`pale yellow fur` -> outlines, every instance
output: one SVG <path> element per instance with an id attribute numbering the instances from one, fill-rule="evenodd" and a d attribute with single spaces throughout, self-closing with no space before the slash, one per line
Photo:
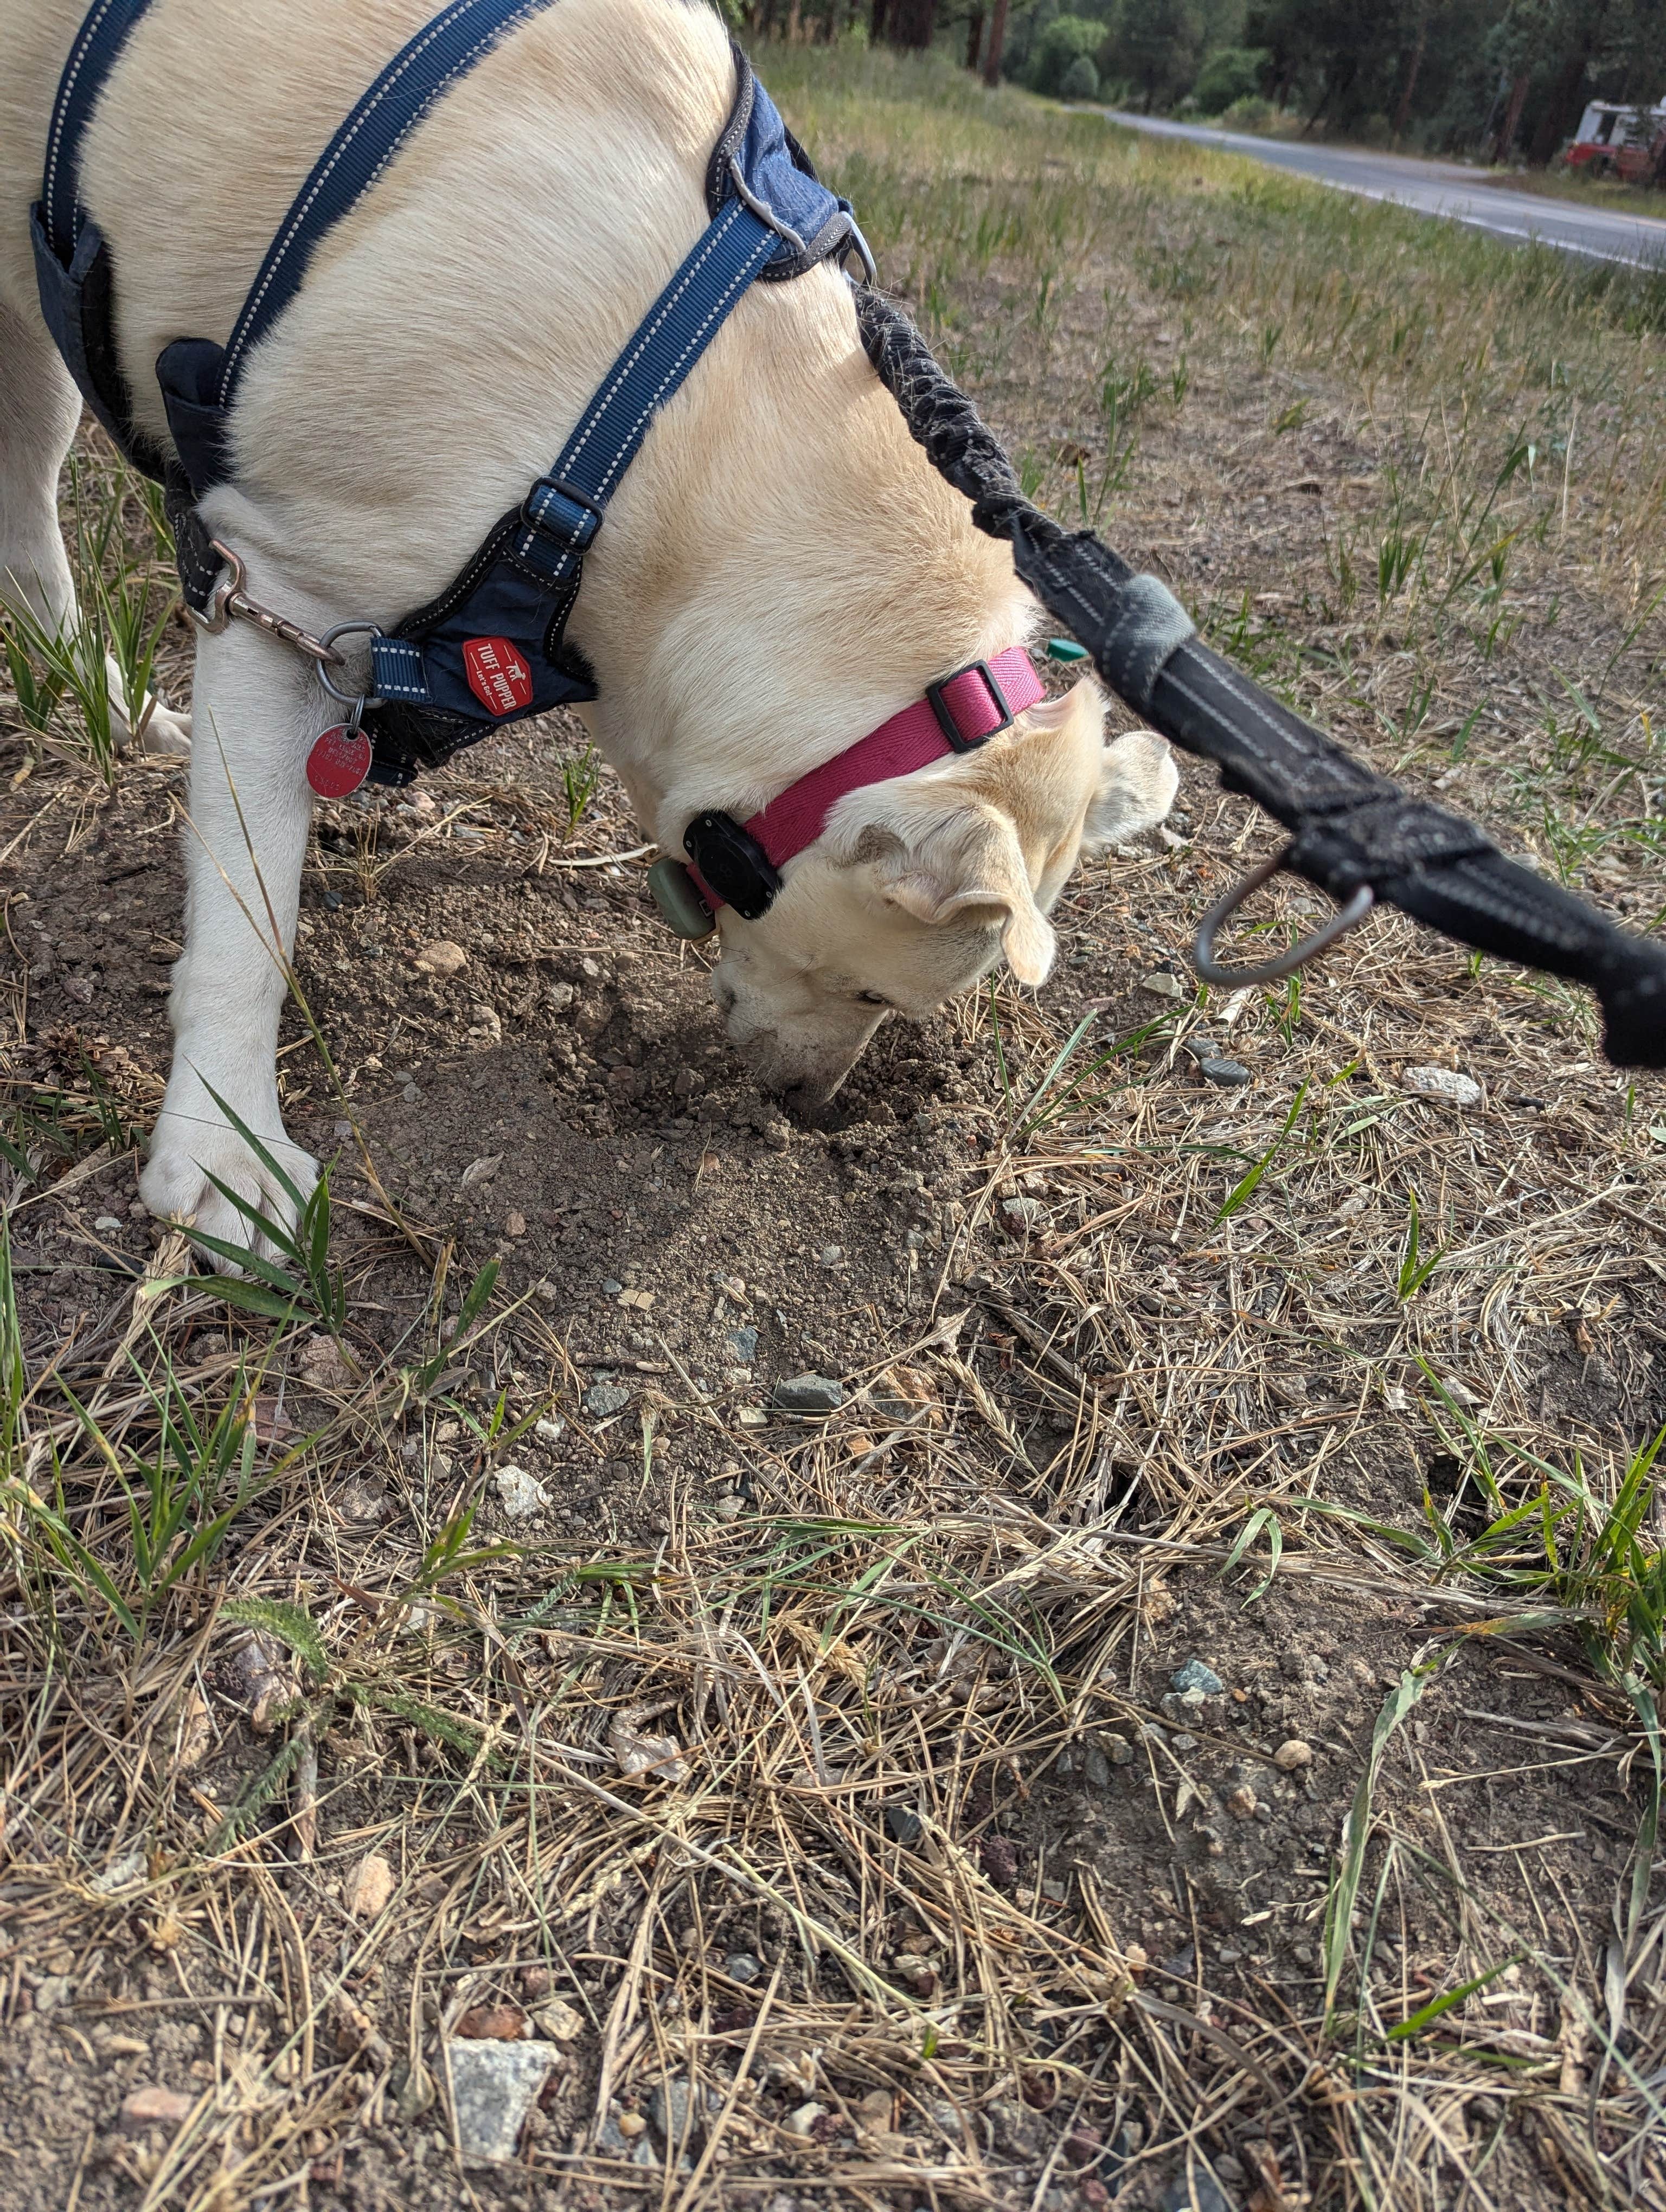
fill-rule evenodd
<path id="1" fill-rule="evenodd" d="M 305 622 L 393 621 L 445 586 L 488 527 L 547 468 L 603 371 L 704 223 L 703 172 L 733 94 L 727 34 L 709 9 L 686 0 L 559 0 L 450 91 L 367 200 L 326 239 L 297 301 L 249 364 L 234 418 L 236 486 L 210 495 L 210 521 L 248 561 L 252 589 Z M 676 851 L 688 816 L 705 806 L 745 815 L 961 664 L 1026 638 L 1037 616 L 1010 563 L 924 460 L 860 350 L 848 285 L 826 266 L 793 284 L 754 287 L 657 423 L 607 514 L 570 629 L 602 681 L 592 722 L 649 834 Z M 1051 944 L 1042 915 L 1073 864 L 1091 806 L 1110 836 L 1162 817 L 1173 791 L 1172 765 L 1144 738 L 1104 751 L 1097 695 L 1085 690 L 982 754 L 847 800 L 833 834 L 793 866 L 778 909 L 756 926 L 727 921 L 717 983 L 739 1047 L 770 1081 L 823 1093 L 841 1078 L 879 1016 L 858 989 L 919 1011 L 971 978 L 1005 942 L 1021 974 L 1039 981 Z M 115 254 L 123 359 L 144 426 L 164 429 L 151 362 L 175 337 L 226 337 L 271 234 L 318 153 L 374 74 L 434 9 L 425 0 L 160 0 L 124 52 L 89 137 L 83 194 Z M 152 1204 L 234 1238 L 236 1218 L 203 1179 L 205 1166 L 271 1205 L 283 1200 L 205 1097 L 204 1078 L 276 1142 L 283 1140 L 271 1069 L 282 975 L 260 934 L 268 893 L 285 944 L 292 941 L 307 800 L 301 768 L 328 703 L 297 657 L 238 626 L 199 649 L 188 950 L 175 976 L 176 1065 L 143 1186 Z M 40 486 L 16 457 L 40 448 L 54 472 L 70 400 L 40 326 L 27 234 L 53 91 L 84 0 L 0 0 L 0 375 L 21 394 L 13 432 L 0 422 L 0 571 L 49 562 Z M 224 754 L 253 834 L 264 893 L 228 795 Z"/>

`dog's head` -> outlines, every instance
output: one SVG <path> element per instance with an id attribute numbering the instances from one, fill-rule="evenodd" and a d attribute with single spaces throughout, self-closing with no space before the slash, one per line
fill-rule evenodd
<path id="1" fill-rule="evenodd" d="M 1104 744 L 1104 702 L 1096 687 L 1083 682 L 1064 697 L 1031 709 L 1008 734 L 909 776 L 864 787 L 839 802 L 821 838 L 787 868 L 783 889 L 766 916 L 749 924 L 726 909 L 713 988 L 737 1052 L 762 1085 L 807 1108 L 831 1097 L 888 1011 L 921 1018 L 975 981 L 1003 957 L 1020 982 L 1040 985 L 1051 968 L 1055 942 L 1047 915 L 1082 850 L 1093 851 L 1161 823 L 1172 803 L 1178 777 L 1164 741 L 1143 731 Z"/>

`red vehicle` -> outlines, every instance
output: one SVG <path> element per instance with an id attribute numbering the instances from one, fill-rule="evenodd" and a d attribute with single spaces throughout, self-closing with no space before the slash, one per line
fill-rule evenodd
<path id="1" fill-rule="evenodd" d="M 1574 139 L 1563 157 L 1569 168 L 1586 168 L 1592 175 L 1616 176 L 1628 184 L 1649 185 L 1666 181 L 1666 100 L 1649 108 L 1594 100 L 1587 106 Z"/>

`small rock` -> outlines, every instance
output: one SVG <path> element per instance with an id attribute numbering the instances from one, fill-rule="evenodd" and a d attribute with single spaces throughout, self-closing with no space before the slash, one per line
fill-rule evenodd
<path id="1" fill-rule="evenodd" d="M 1109 1787 L 1111 1778 L 1110 1764 L 1104 1753 L 1091 1745 L 1085 1752 L 1083 1761 L 1084 1778 L 1091 1788 L 1103 1790 Z"/>
<path id="2" fill-rule="evenodd" d="M 721 1521 L 727 1522 L 739 1519 L 745 1510 L 745 1502 L 738 1494 L 731 1493 L 719 1499 L 714 1509 L 716 1517 Z"/>
<path id="3" fill-rule="evenodd" d="M 756 1328 L 748 1326 L 732 1330 L 724 1338 L 725 1349 L 736 1364 L 749 1367 L 756 1358 L 758 1343 L 758 1332 Z"/>
<path id="4" fill-rule="evenodd" d="M 808 1372 L 776 1383 L 773 1395 L 775 1405 L 781 1410 L 802 1413 L 832 1413 L 844 1403 L 844 1392 L 839 1382 Z"/>
<path id="5" fill-rule="evenodd" d="M 1102 2154 L 1104 2145 L 1100 2130 L 1088 2124 L 1079 2123 L 1063 2139 L 1061 2148 L 1063 2157 L 1073 2166 L 1080 2169 L 1092 2165 Z"/>
<path id="6" fill-rule="evenodd" d="M 563 1012 L 572 1006 L 575 995 L 575 988 L 570 983 L 555 982 L 550 986 L 547 994 L 548 1003 L 554 1012 Z"/>
<path id="7" fill-rule="evenodd" d="M 815 2123 L 825 2115 L 826 2106 L 811 2100 L 797 2107 L 785 2119 L 783 2125 L 787 2134 L 808 2139 L 812 2137 Z"/>
<path id="8" fill-rule="evenodd" d="M 1292 1772 L 1311 1765 L 1314 1756 L 1311 1746 L 1304 1740 L 1292 1738 L 1280 1745 L 1274 1753 L 1274 1765 L 1284 1772 Z"/>
<path id="9" fill-rule="evenodd" d="M 505 2162 L 515 2157 L 523 2128 L 562 2054 L 554 2045 L 538 2040 L 501 2041 L 455 2039 L 447 2045 L 453 2112 L 459 2143 L 465 2159 Z"/>
<path id="10" fill-rule="evenodd" d="M 506 1213 L 503 1224 L 505 1235 L 512 1238 L 520 1238 L 525 1237 L 528 1229 L 525 1215 L 517 1209 L 511 1208 Z"/>
<path id="11" fill-rule="evenodd" d="M 399 1096 L 405 1103 L 414 1104 L 419 1102 L 421 1095 L 418 1086 L 414 1079 L 402 1085 Z"/>
<path id="12" fill-rule="evenodd" d="M 1009 1890 L 1015 1887 L 1018 1877 L 1019 1865 L 1017 1847 L 1008 1837 L 992 1832 L 985 1835 L 979 1843 L 979 1862 L 984 1875 L 999 1889 Z"/>
<path id="13" fill-rule="evenodd" d="M 534 2024 L 541 2035 L 559 2045 L 577 2040 L 585 2033 L 586 2024 L 584 2017 L 575 2008 L 562 1999 L 554 1998 L 540 2006 L 534 2017 Z"/>
<path id="14" fill-rule="evenodd" d="M 787 1123 L 780 1120 L 772 1120 L 764 1124 L 763 1134 L 765 1144 L 770 1150 L 785 1152 L 790 1147 L 790 1129 Z"/>
<path id="15" fill-rule="evenodd" d="M 519 2041 L 524 2038 L 528 2018 L 520 2007 L 505 2002 L 468 2008 L 459 2019 L 453 2032 L 457 2037 L 469 2040 Z"/>
<path id="16" fill-rule="evenodd" d="M 738 1951 L 728 1954 L 725 1958 L 723 1970 L 730 1979 L 749 1985 L 760 1979 L 763 1971 L 761 1962 L 751 1954 Z"/>
<path id="17" fill-rule="evenodd" d="M 550 1504 L 550 1494 L 544 1486 L 528 1472 L 516 1464 L 507 1464 L 495 1470 L 494 1480 L 502 1508 L 507 1517 L 516 1520 L 529 1518 Z"/>
<path id="18" fill-rule="evenodd" d="M 1212 1056 L 1200 1060 L 1198 1063 L 1199 1072 L 1207 1082 L 1219 1087 L 1240 1087 L 1248 1085 L 1251 1079 L 1250 1069 L 1232 1058 Z"/>
<path id="19" fill-rule="evenodd" d="M 1432 1066 L 1419 1066 L 1404 1070 L 1401 1078 L 1403 1088 L 1417 1094 L 1444 1098 L 1460 1106 L 1472 1106 L 1480 1103 L 1483 1096 L 1482 1085 L 1474 1078 L 1460 1072 Z"/>
<path id="20" fill-rule="evenodd" d="M 565 1431 L 566 1424 L 560 1417 L 552 1415 L 538 1419 L 534 1425 L 534 1435 L 541 1442 L 552 1445 L 559 1441 Z"/>
<path id="21" fill-rule="evenodd" d="M 1225 1800 L 1225 1809 L 1236 1819 L 1243 1820 L 1253 1818 L 1256 1812 L 1258 1801 L 1255 1790 L 1248 1784 L 1240 1784 L 1227 1792 Z"/>
<path id="22" fill-rule="evenodd" d="M 1235 2212 L 1231 2202 L 1212 2175 L 1200 2166 L 1189 2178 L 1183 2172 L 1176 2178 L 1160 2200 L 1160 2212 Z"/>
<path id="23" fill-rule="evenodd" d="M 1109 1733 L 1102 1740 L 1104 1751 L 1112 1766 L 1124 1766 L 1133 1763 L 1136 1754 L 1134 1747 L 1128 1739 L 1120 1734 Z"/>
<path id="24" fill-rule="evenodd" d="M 911 1844 L 918 1840 L 922 1832 L 922 1824 L 917 1814 L 905 1807 L 893 1806 L 885 1808 L 885 1823 L 887 1831 L 893 1840 L 900 1844 Z"/>
<path id="25" fill-rule="evenodd" d="M 96 1231 L 105 1233 L 119 1231 L 125 1224 L 119 1217 L 108 1213 L 97 1217 L 94 1224 Z"/>
<path id="26" fill-rule="evenodd" d="M 610 1297 L 617 1297 L 624 1286 L 617 1278 L 608 1277 L 602 1279 L 601 1289 L 604 1295 Z"/>
<path id="27" fill-rule="evenodd" d="M 1177 1753 L 1186 1753 L 1196 1749 L 1199 1739 L 1193 1734 L 1184 1730 L 1177 1730 L 1170 1738 L 1171 1747 Z"/>
<path id="28" fill-rule="evenodd" d="M 1184 987 L 1178 977 L 1164 970 L 1158 970 L 1142 977 L 1139 988 L 1151 994 L 1178 1001 L 1187 995 Z"/>
<path id="29" fill-rule="evenodd" d="M 1222 1695 L 1225 1686 L 1220 1678 L 1201 1660 L 1195 1657 L 1189 1661 L 1170 1677 L 1174 1691 L 1183 1693 L 1196 1692 L 1207 1698 Z"/>
<path id="30" fill-rule="evenodd" d="M 35 2011 L 43 2014 L 55 2010 L 71 1998 L 74 1990 L 73 1981 L 67 1975 L 50 1975 L 42 1979 L 33 1992 L 33 2003 Z"/>
<path id="31" fill-rule="evenodd" d="M 123 2102 L 119 2112 L 125 2125 L 141 2127 L 155 2124 L 177 2125 L 190 2117 L 198 2100 L 191 2094 L 157 2086 L 148 2086 L 133 2091 Z"/>
<path id="32" fill-rule="evenodd" d="M 648 2124 L 647 2119 L 639 2112 L 627 2112 L 619 2114 L 617 2124 L 619 2134 L 629 2142 L 640 2136 L 645 2131 Z"/>
<path id="33" fill-rule="evenodd" d="M 623 1385 L 609 1382 L 598 1382 L 590 1386 L 584 1394 L 583 1404 L 585 1411 L 594 1419 L 605 1419 L 623 1412 L 630 1402 L 630 1393 Z"/>
<path id="34" fill-rule="evenodd" d="M 125 1853 L 90 1880 L 88 1886 L 95 1893 L 107 1896 L 141 1879 L 146 1871 L 147 1860 L 144 1850 L 136 1848 Z"/>
<path id="35" fill-rule="evenodd" d="M 459 1188 L 463 1190 L 474 1188 L 493 1178 L 501 1166 L 503 1154 L 481 1157 L 470 1163 L 459 1177 Z"/>
<path id="36" fill-rule="evenodd" d="M 1047 1209 L 1034 1197 L 1020 1196 L 1002 1200 L 1000 1211 L 1000 1225 L 1010 1234 L 1023 1237 L 1046 1226 L 1048 1220 Z"/>
<path id="37" fill-rule="evenodd" d="M 394 1892 L 395 1878 L 390 1862 L 380 1853 L 371 1852 L 362 1860 L 347 1882 L 344 1898 L 347 1911 L 356 1918 L 372 1919 L 384 1909 Z"/>
<path id="38" fill-rule="evenodd" d="M 828 1268 L 836 1268 L 842 1263 L 845 1256 L 844 1248 L 837 1243 L 830 1243 L 821 1248 L 818 1255 L 820 1266 Z"/>
<path id="39" fill-rule="evenodd" d="M 634 1707 L 615 1716 L 609 1730 L 609 1743 L 621 1772 L 628 1777 L 644 1773 L 654 1779 L 676 1785 L 687 1778 L 689 1768 L 674 1738 L 642 1733 L 642 1723 L 648 1716 Z"/>
<path id="40" fill-rule="evenodd" d="M 700 2106 L 685 2077 L 675 2076 L 655 2083 L 648 2100 L 648 2118 L 662 2144 L 667 2148 L 689 2149 L 698 2132 Z"/>
<path id="41" fill-rule="evenodd" d="M 413 964 L 419 971 L 442 978 L 455 975 L 468 965 L 468 955 L 461 946 L 450 940 L 438 939 L 430 942 L 421 948 L 413 957 Z"/>

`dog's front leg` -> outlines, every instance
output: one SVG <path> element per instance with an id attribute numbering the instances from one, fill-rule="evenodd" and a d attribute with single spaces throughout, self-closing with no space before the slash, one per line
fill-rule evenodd
<path id="1" fill-rule="evenodd" d="M 216 1092 L 272 1154 L 305 1198 L 317 1181 L 316 1161 L 289 1144 L 280 1119 L 274 1054 L 293 946 L 312 799 L 304 770 L 309 748 L 330 720 L 328 701 L 307 665 L 290 650 L 236 622 L 226 632 L 198 640 L 186 852 L 185 950 L 174 968 L 170 1012 L 175 1041 L 173 1066 L 139 1188 L 153 1214 L 185 1222 L 224 1242 L 269 1251 L 267 1241 L 214 1184 L 216 1177 L 271 1218 L 288 1225 L 297 1211 L 281 1179 L 249 1148 L 214 1102 Z"/>

